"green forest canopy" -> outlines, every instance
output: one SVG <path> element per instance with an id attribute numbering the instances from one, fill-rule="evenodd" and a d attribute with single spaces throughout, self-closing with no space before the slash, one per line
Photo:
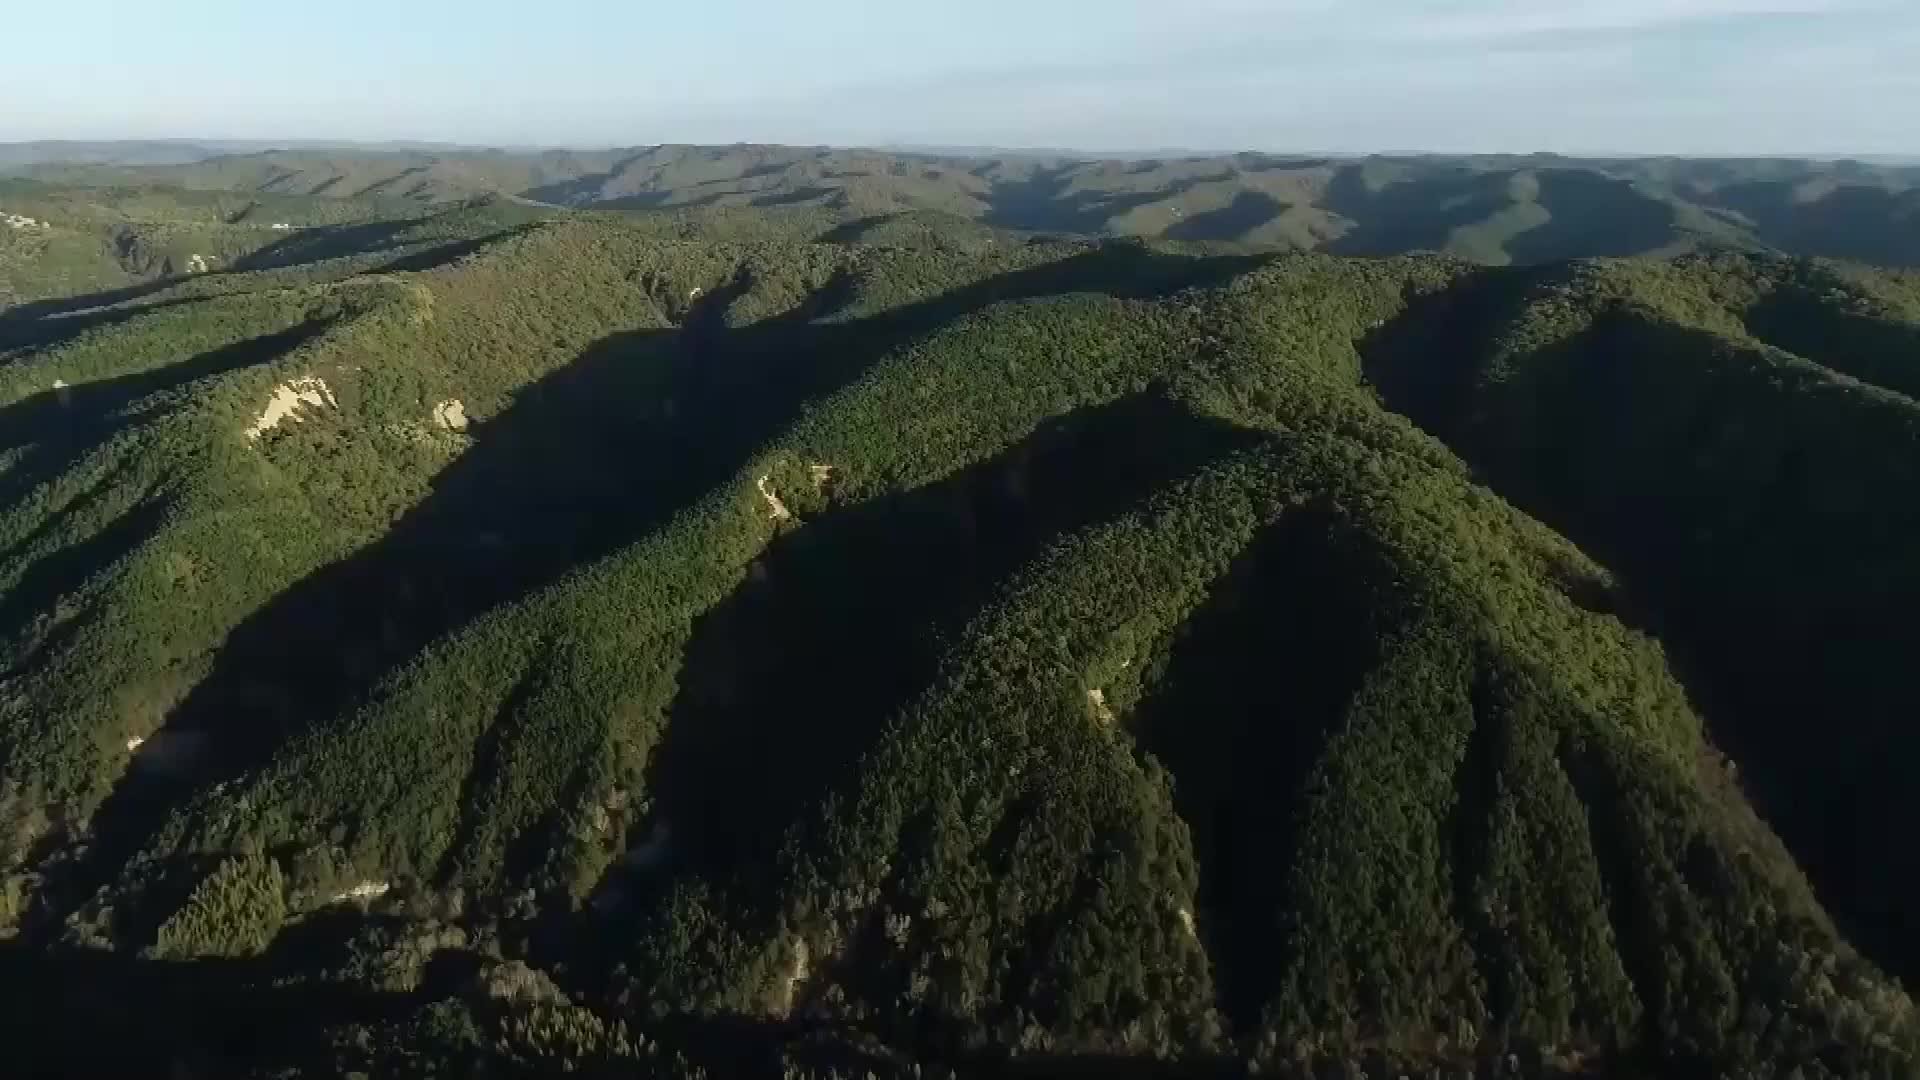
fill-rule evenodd
<path id="1" fill-rule="evenodd" d="M 871 1072 L 1140 1057 L 1406 1068 L 1515 1060 L 1527 1068 L 1903 1075 L 1913 1067 L 1916 940 L 1897 906 L 1917 874 L 1900 829 L 1913 564 L 1915 280 L 1842 264 L 1735 255 L 1494 270 L 1434 256 L 1358 260 L 1074 238 L 1029 242 L 918 217 L 853 231 L 807 208 L 564 215 L 499 200 L 287 230 L 215 273 L 156 278 L 116 295 L 35 301 L 0 320 L 0 906 L 10 1045 L 72 1071 L 166 1060 L 220 1072 L 622 1069 Z M 124 1019 L 104 987 L 145 986 L 154 1015 Z"/>

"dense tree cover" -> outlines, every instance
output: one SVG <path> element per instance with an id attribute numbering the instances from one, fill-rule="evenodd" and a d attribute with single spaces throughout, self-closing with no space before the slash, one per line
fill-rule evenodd
<path id="1" fill-rule="evenodd" d="M 1920 167 L 1792 160 L 1568 159 L 1556 155 L 1334 159 L 1242 154 L 1146 160 L 1092 160 L 1057 154 L 978 156 L 807 147 L 668 145 L 585 152 L 291 150 L 220 157 L 155 167 L 41 166 L 32 175 L 64 185 L 170 185 L 206 190 L 441 203 L 503 193 L 543 203 L 648 212 L 666 209 L 803 209 L 831 216 L 849 228 L 903 214 L 939 216 L 1009 229 L 1233 243 L 1275 249 L 1374 255 L 1433 250 L 1497 265 L 1602 256 L 1659 255 L 1727 249 L 1773 251 L 1901 265 L 1920 265 Z"/>
<path id="2" fill-rule="evenodd" d="M 1809 264 L 1720 261 L 1661 268 L 1629 264 L 1589 268 L 1509 298 L 1476 297 L 1444 317 L 1487 346 L 1436 362 L 1423 344 L 1384 345 L 1375 363 L 1389 396 L 1479 463 L 1497 488 L 1610 562 L 1628 585 L 1621 613 L 1661 632 L 1683 667 L 1720 740 L 1744 764 L 1748 781 L 1856 938 L 1905 976 L 1920 970 L 1920 941 L 1894 912 L 1919 872 L 1905 847 L 1873 840 L 1904 804 L 1900 764 L 1916 750 L 1907 722 L 1917 705 L 1903 659 L 1915 648 L 1905 613 L 1920 596 L 1908 534 L 1915 524 L 1912 502 L 1894 494 L 1913 484 L 1920 415 L 1914 401 L 1912 282 Z M 1820 737 L 1807 737 L 1811 717 L 1819 717 Z"/>
<path id="3" fill-rule="evenodd" d="M 97 304 L 103 291 L 123 289 L 119 296 L 149 295 L 170 288 L 221 289 L 218 278 L 229 272 L 299 266 L 312 273 L 324 259 L 358 255 L 364 269 L 383 256 L 390 262 L 418 252 L 433 238 L 474 240 L 470 217 L 485 216 L 503 228 L 543 217 L 541 209 L 498 197 L 475 199 L 461 212 L 427 215 L 419 205 L 404 200 L 307 197 L 265 192 L 201 192 L 154 186 L 98 189 L 51 185 L 23 179 L 0 180 L 0 212 L 36 222 L 29 227 L 0 226 L 0 311 L 23 305 L 25 314 L 45 314 L 71 306 L 70 297 L 85 296 Z"/>
<path id="4" fill-rule="evenodd" d="M 1902 606 L 1912 577 L 1903 486 L 1914 447 L 1905 367 L 1920 299 L 1910 279 L 1843 266 L 1731 257 L 1506 272 L 1438 259 L 1224 254 L 1128 242 L 1034 241 L 919 215 L 845 225 L 823 208 L 700 208 L 628 219 L 492 202 L 288 235 L 239 270 L 0 318 L 0 927 L 0 983 L 49 989 L 4 1029 L 32 1060 L 125 1068 L 118 1042 L 199 1072 L 896 1074 L 1084 1068 L 1463 1070 L 1906 1076 L 1916 1061 L 1909 941 L 1892 903 L 1912 877 L 1897 828 Z M 116 1018 L 98 986 L 147 986 L 152 1015 Z"/>

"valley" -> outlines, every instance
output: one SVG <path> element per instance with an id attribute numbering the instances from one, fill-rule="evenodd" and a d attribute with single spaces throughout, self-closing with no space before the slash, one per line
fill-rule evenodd
<path id="1" fill-rule="evenodd" d="M 1584 226 L 1543 247 L 1545 223 L 1500 233 L 1504 259 L 1415 252 L 1506 227 L 1381 218 L 1307 243 L 1248 240 L 1288 214 L 1234 196 L 1142 238 L 1155 199 L 1069 194 L 1123 166 L 908 176 L 849 156 L 831 195 L 750 205 L 818 161 L 730 151 L 602 170 L 550 162 L 515 195 L 273 181 L 276 190 L 0 182 L 0 207 L 53 222 L 44 250 L 0 249 L 0 577 L 0 980 L 20 1004 L 0 1024 L 26 1060 L 103 1074 L 167 1060 L 220 1076 L 331 1072 L 991 1075 L 1163 1064 L 1186 1072 L 1525 1068 L 1529 1073 L 1903 1075 L 1920 1047 L 1907 991 L 1920 957 L 1898 902 L 1920 875 L 1901 830 L 1913 599 L 1920 280 L 1911 272 L 1646 236 L 1659 259 Z M 1552 202 L 1562 181 L 1526 169 L 1476 189 Z M 1235 183 L 1292 184 L 1305 166 L 1238 163 Z M 979 205 L 938 209 L 905 193 L 978 184 Z M 728 193 L 697 206 L 682 197 L 710 167 Z M 1073 205 L 1082 236 L 1035 226 Z"/>

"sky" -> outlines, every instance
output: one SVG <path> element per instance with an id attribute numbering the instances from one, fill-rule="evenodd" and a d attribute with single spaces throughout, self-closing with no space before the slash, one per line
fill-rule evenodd
<path id="1" fill-rule="evenodd" d="M 497 145 L 638 145 L 664 142 L 1033 147 L 1115 151 L 1168 149 L 1303 152 L 1501 152 L 1868 155 L 1920 156 L 1920 0 L 893 0 L 461 0 L 329 0 L 321 5 L 230 0 L 72 0 L 9 7 L 0 36 L 13 41 L 0 68 L 0 140 L 137 138 L 426 140 Z"/>

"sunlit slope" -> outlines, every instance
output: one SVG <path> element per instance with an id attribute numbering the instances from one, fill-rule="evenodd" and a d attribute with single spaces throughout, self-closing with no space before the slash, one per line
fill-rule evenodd
<path id="1" fill-rule="evenodd" d="M 1892 486 L 1911 457 L 1897 359 L 1911 283 L 1859 270 L 1736 259 L 1504 272 L 1433 258 L 1199 256 L 1134 244 L 865 243 L 695 218 L 503 220 L 447 218 L 402 261 L 344 244 L 110 310 L 102 322 L 20 324 L 0 377 L 5 676 L 0 712 L 8 924 L 28 940 L 230 965 L 330 1068 L 397 1069 L 398 1054 L 448 1054 L 451 1016 L 507 1061 L 650 1060 L 630 1034 L 757 1017 L 931 1062 L 995 1053 L 1465 1063 L 1504 1057 L 1851 1076 L 1907 1068 L 1914 1036 L 1907 997 L 1881 974 L 1905 949 L 1799 831 L 1766 702 L 1733 694 L 1690 619 L 1726 610 L 1758 649 L 1795 596 L 1743 607 L 1761 565 L 1722 545 L 1683 563 L 1646 538 L 1713 539 L 1695 484 L 1759 521 L 1780 489 L 1711 470 L 1765 460 L 1697 441 L 1700 418 L 1765 409 L 1783 423 L 1729 429 Z M 1902 581 L 1903 509 L 1864 496 L 1819 547 L 1842 597 L 1862 564 Z M 1802 735 L 1836 763 L 1867 760 L 1859 728 L 1825 721 Z M 557 988 L 525 998 L 466 989 L 448 970 Z M 301 995 L 394 995 L 377 1010 L 297 1010 Z M 1788 325 L 1831 346 L 1818 364 L 1773 348 Z M 1888 681 L 1804 686 L 1880 709 Z M 1855 836 L 1891 847 L 1897 830 L 1859 815 Z"/>
<path id="2" fill-rule="evenodd" d="M 158 184 L 261 196 L 316 195 L 430 204 L 501 194 L 569 208 L 596 206 L 630 212 L 811 208 L 851 225 L 906 214 L 937 214 L 1005 229 L 1088 235 L 1115 235 L 1367 256 L 1432 250 L 1483 263 L 1532 265 L 1568 259 L 1739 250 L 1851 259 L 1891 265 L 1920 265 L 1920 169 L 1845 162 L 1757 159 L 1583 159 L 1536 155 L 1304 158 L 1255 153 L 1119 160 L 1055 154 L 955 154 L 754 145 L 668 145 L 591 152 L 411 151 L 400 152 L 278 151 L 151 168 L 41 167 L 32 174 L 59 184 L 136 186 Z"/>

